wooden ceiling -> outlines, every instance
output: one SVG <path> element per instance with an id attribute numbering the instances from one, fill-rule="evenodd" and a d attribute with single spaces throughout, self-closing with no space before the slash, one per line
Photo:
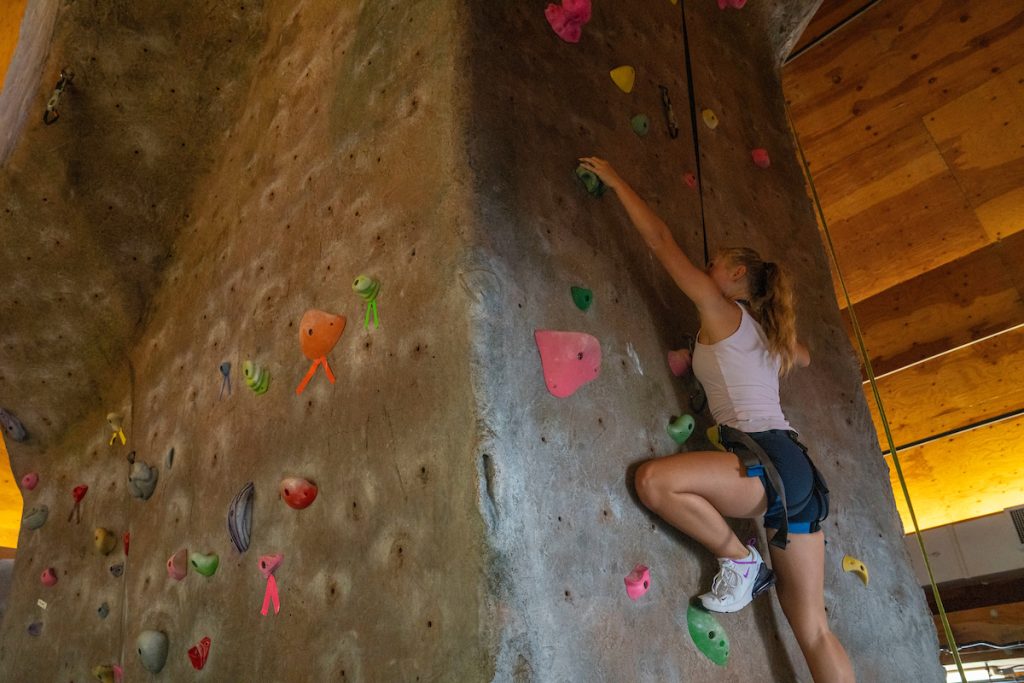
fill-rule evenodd
<path id="1" fill-rule="evenodd" d="M 922 529 L 1024 505 L 1024 417 L 1013 415 L 1024 409 L 1024 3 L 1001 0 L 825 0 L 782 72 L 797 135 L 804 146 L 857 318 L 861 326 L 897 447 L 943 435 L 930 443 L 898 449 Z M 837 296 L 849 322 L 848 312 L 836 280 Z M 874 407 L 880 442 L 886 443 Z M 905 528 L 911 529 L 903 506 Z"/>

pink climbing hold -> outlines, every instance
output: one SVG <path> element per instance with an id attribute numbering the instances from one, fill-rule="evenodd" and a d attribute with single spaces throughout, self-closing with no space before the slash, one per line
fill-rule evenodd
<path id="1" fill-rule="evenodd" d="M 115 683 L 120 683 L 123 679 L 123 668 L 119 665 L 116 664 L 112 666 L 115 678 Z"/>
<path id="2" fill-rule="evenodd" d="M 751 155 L 754 163 L 761 168 L 768 168 L 771 162 L 767 150 L 762 148 L 752 149 Z"/>
<path id="3" fill-rule="evenodd" d="M 167 571 L 169 577 L 177 581 L 181 581 L 186 575 L 188 566 L 187 557 L 187 549 L 181 549 L 172 555 L 167 562 Z"/>
<path id="4" fill-rule="evenodd" d="M 268 613 L 272 602 L 275 614 L 280 612 L 280 603 L 276 579 L 274 573 L 281 564 L 283 560 L 283 554 L 272 554 L 259 557 L 259 566 L 261 574 L 267 579 L 267 585 L 261 610 L 261 614 L 265 617 Z"/>
<path id="5" fill-rule="evenodd" d="M 556 397 L 565 398 L 576 392 L 580 387 L 596 378 L 599 374 L 601 361 L 601 349 L 599 341 L 591 335 L 585 333 L 541 330 L 536 330 L 535 339 L 541 358 L 544 377 L 549 392 Z"/>
<path id="6" fill-rule="evenodd" d="M 43 571 L 41 575 L 41 582 L 44 586 L 51 587 L 55 585 L 58 581 L 58 578 L 55 569 L 51 567 Z"/>
<path id="7" fill-rule="evenodd" d="M 724 10 L 728 7 L 739 10 L 743 8 L 748 0 L 717 0 L 717 3 L 720 10 Z"/>
<path id="8" fill-rule="evenodd" d="M 689 188 L 694 189 L 697 187 L 697 183 L 696 176 L 691 172 L 685 172 L 683 178 L 685 183 Z"/>
<path id="9" fill-rule="evenodd" d="M 627 594 L 634 601 L 646 593 L 650 586 L 650 577 L 649 568 L 639 563 L 624 579 Z"/>
<path id="10" fill-rule="evenodd" d="M 549 4 L 545 10 L 545 16 L 549 24 L 556 34 L 563 40 L 570 43 L 578 43 L 581 37 L 582 27 L 591 19 L 591 0 L 562 0 L 562 5 Z"/>
<path id="11" fill-rule="evenodd" d="M 33 490 L 37 486 L 39 479 L 38 473 L 32 472 L 23 476 L 21 480 L 22 486 L 25 490 Z"/>
<path id="12" fill-rule="evenodd" d="M 669 367 L 674 376 L 682 376 L 691 370 L 692 358 L 689 349 L 670 350 L 667 355 Z"/>

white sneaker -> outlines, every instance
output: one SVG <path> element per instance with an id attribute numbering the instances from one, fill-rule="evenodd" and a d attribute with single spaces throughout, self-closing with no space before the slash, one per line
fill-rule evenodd
<path id="1" fill-rule="evenodd" d="M 774 573 L 766 566 L 757 550 L 748 544 L 749 554 L 744 560 L 734 560 L 726 558 L 719 558 L 720 570 L 713 580 L 711 591 L 700 596 L 703 606 L 709 611 L 729 613 L 738 611 L 751 602 L 753 598 L 770 587 L 775 581 Z"/>

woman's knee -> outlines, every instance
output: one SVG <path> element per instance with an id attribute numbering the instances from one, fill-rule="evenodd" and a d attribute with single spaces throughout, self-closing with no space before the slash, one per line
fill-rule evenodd
<path id="1" fill-rule="evenodd" d="M 648 460 L 639 466 L 635 474 L 634 484 L 638 496 L 645 506 L 650 509 L 655 510 L 663 498 L 663 493 L 656 460 Z"/>

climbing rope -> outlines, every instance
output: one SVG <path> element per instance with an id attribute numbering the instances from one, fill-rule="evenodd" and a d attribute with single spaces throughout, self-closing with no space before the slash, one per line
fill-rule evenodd
<path id="1" fill-rule="evenodd" d="M 685 0 L 681 0 L 680 4 L 681 8 L 685 64 L 692 136 L 694 148 L 696 184 L 698 192 L 703 243 L 704 262 L 706 265 L 709 259 L 709 254 L 706 223 L 705 218 L 701 167 L 701 158 L 699 144 L 695 94 L 694 89 L 691 56 L 686 19 Z"/>
<path id="2" fill-rule="evenodd" d="M 803 148 L 797 135 L 792 116 L 788 104 L 784 104 L 788 121 L 800 158 L 805 179 L 811 191 L 812 197 L 823 231 L 831 260 L 841 287 L 855 336 L 877 407 L 893 463 L 907 506 L 913 525 L 914 531 L 927 572 L 933 595 L 952 656 L 955 662 L 962 681 L 966 683 L 967 679 L 955 640 L 938 589 L 901 466 L 897 450 L 886 415 L 870 359 L 839 262 L 823 210 Z"/>

